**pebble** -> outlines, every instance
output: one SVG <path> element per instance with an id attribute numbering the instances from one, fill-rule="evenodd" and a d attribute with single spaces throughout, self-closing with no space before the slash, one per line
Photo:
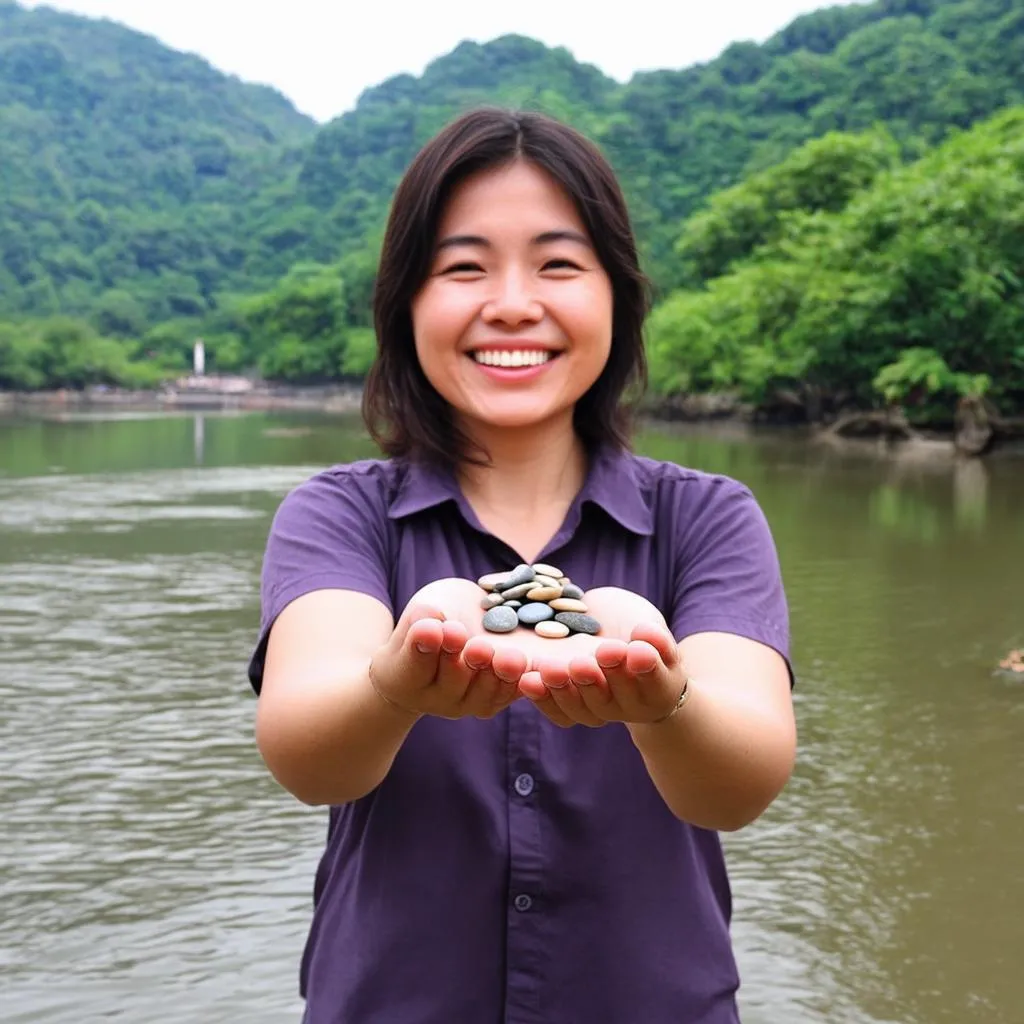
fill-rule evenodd
<path id="1" fill-rule="evenodd" d="M 548 564 L 542 563 L 535 563 L 532 567 L 535 574 L 546 576 L 556 580 L 564 575 L 561 570 Z"/>
<path id="2" fill-rule="evenodd" d="M 488 632 L 507 633 L 514 631 L 519 625 L 519 618 L 516 610 L 503 605 L 491 609 L 483 616 L 482 625 Z"/>
<path id="3" fill-rule="evenodd" d="M 477 581 L 479 586 L 486 591 L 490 592 L 495 590 L 498 586 L 506 582 L 509 574 L 505 572 L 495 573 L 484 575 Z"/>
<path id="4" fill-rule="evenodd" d="M 540 622 L 555 618 L 555 612 L 548 603 L 532 602 L 523 605 L 518 611 L 519 622 L 524 625 L 535 625 Z"/>
<path id="5" fill-rule="evenodd" d="M 533 581 L 538 587 L 561 587 L 561 585 L 557 579 L 551 577 L 538 574 Z"/>
<path id="6" fill-rule="evenodd" d="M 496 589 L 504 593 L 523 584 L 530 583 L 534 580 L 536 574 L 533 568 L 525 564 L 516 567 L 512 572 L 508 573 L 505 580 L 496 586 Z"/>
<path id="7" fill-rule="evenodd" d="M 539 635 L 546 638 L 559 639 L 569 636 L 570 630 L 568 626 L 562 623 L 552 620 L 548 620 L 537 623 L 534 627 L 534 631 Z"/>
<path id="8" fill-rule="evenodd" d="M 591 635 L 598 635 L 601 626 L 598 620 L 588 615 L 576 612 L 561 612 L 555 616 L 555 622 L 568 627 L 572 633 L 585 633 Z"/>
<path id="9" fill-rule="evenodd" d="M 597 635 L 601 628 L 599 621 L 588 614 L 583 589 L 575 584 L 556 567 L 543 563 L 531 565 L 523 563 L 510 572 L 489 573 L 478 578 L 478 585 L 487 592 L 481 602 L 484 629 L 493 633 L 511 633 L 521 625 L 533 629 L 539 636 L 555 639 L 578 633 Z"/>

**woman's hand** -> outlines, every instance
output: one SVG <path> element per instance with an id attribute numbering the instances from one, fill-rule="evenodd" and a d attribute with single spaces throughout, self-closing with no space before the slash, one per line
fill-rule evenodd
<path id="1" fill-rule="evenodd" d="M 481 601 L 485 593 L 474 582 L 462 579 L 442 579 L 425 586 L 411 599 L 386 645 L 372 658 L 369 677 L 378 694 L 390 704 L 414 716 L 429 715 L 450 719 L 473 717 L 487 720 L 519 698 L 519 682 L 529 663 L 527 654 L 511 635 L 499 636 L 483 631 Z"/>
<path id="2" fill-rule="evenodd" d="M 611 722 L 652 724 L 672 712 L 687 682 L 677 645 L 659 611 L 643 597 L 622 589 L 609 587 L 589 591 L 584 597 L 590 612 L 602 625 L 601 637 L 575 636 L 559 641 L 542 640 L 540 645 L 530 642 L 531 666 L 521 679 L 519 689 L 553 723 L 566 728 L 578 724 L 597 728 Z"/>
<path id="3" fill-rule="evenodd" d="M 576 635 L 560 640 L 546 639 L 523 627 L 510 634 L 492 634 L 483 630 L 482 590 L 472 581 L 445 578 L 423 587 L 411 600 L 387 644 L 374 656 L 369 674 L 376 690 L 387 702 L 415 716 L 427 714 L 450 719 L 492 717 L 523 695 L 554 723 L 564 727 L 580 724 L 595 727 L 611 722 L 650 723 L 668 714 L 676 703 L 686 680 L 675 642 L 656 608 L 637 594 L 618 588 L 599 588 L 584 595 L 591 613 L 602 625 L 601 636 Z"/>

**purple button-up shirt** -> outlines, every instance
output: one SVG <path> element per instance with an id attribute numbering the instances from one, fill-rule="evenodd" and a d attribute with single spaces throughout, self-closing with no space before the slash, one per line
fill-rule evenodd
<path id="1" fill-rule="evenodd" d="M 423 718 L 414 726 L 383 783 L 364 798 L 330 810 L 327 841 L 314 886 L 314 916 L 299 976 L 308 1024 L 735 1024 L 738 977 L 729 937 L 730 891 L 718 835 L 676 820 L 657 792 L 624 725 L 560 730 L 524 698 L 490 721 Z M 539 560 L 554 564 L 584 589 L 615 585 L 641 594 L 661 610 L 677 639 L 703 631 L 728 631 L 764 643 L 788 658 L 788 616 L 773 539 L 750 490 L 732 479 L 606 450 L 593 460 L 585 485 Z M 439 577 L 477 577 L 522 562 L 521 556 L 482 527 L 450 473 L 397 461 L 367 461 L 328 469 L 285 498 L 273 523 L 264 562 L 262 632 L 248 675 L 259 692 L 267 632 L 287 603 L 312 590 L 335 587 L 368 593 L 388 606 L 396 619 L 416 590 Z"/>

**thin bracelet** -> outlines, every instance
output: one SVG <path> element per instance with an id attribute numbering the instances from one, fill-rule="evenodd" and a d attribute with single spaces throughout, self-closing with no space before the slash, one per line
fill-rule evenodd
<path id="1" fill-rule="evenodd" d="M 690 680 L 687 676 L 682 690 L 676 703 L 670 711 L 664 716 L 655 720 L 651 724 L 660 724 L 669 720 L 680 711 L 688 701 L 690 695 L 689 686 Z"/>

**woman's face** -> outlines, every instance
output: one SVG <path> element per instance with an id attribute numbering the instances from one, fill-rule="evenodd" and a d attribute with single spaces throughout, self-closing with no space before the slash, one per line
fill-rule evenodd
<path id="1" fill-rule="evenodd" d="M 525 161 L 472 175 L 455 188 L 441 217 L 430 274 L 411 305 L 417 355 L 425 375 L 471 433 L 474 427 L 510 428 L 534 426 L 571 415 L 572 408 L 601 375 L 611 347 L 613 296 L 611 284 L 570 198 L 548 174 Z"/>

